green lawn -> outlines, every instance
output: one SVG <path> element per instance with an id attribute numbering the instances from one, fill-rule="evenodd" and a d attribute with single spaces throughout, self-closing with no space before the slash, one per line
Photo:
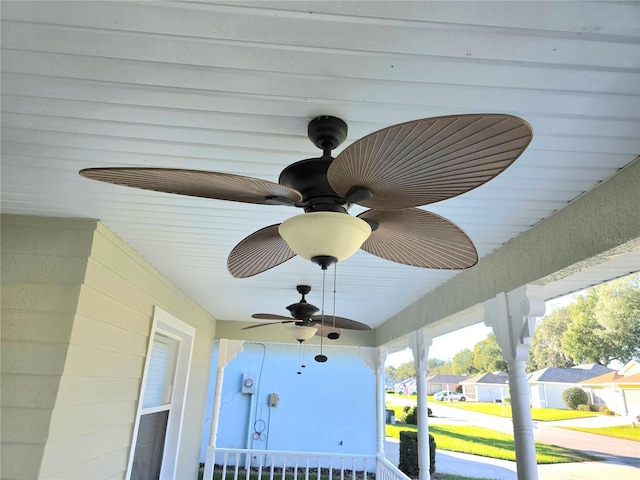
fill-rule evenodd
<path id="1" fill-rule="evenodd" d="M 640 442 L 640 426 L 633 427 L 632 425 L 622 425 L 618 426 L 599 428 L 591 428 L 569 427 L 562 427 L 562 428 L 600 435 L 639 442 Z"/>
<path id="2" fill-rule="evenodd" d="M 594 412 L 586 412 L 574 410 L 570 410 L 546 408 L 531 408 L 532 419 L 535 421 L 552 421 L 591 417 L 600 415 Z M 454 402 L 445 404 L 451 407 L 469 410 L 490 415 L 511 417 L 511 406 L 507 405 L 491 403 L 473 402 Z M 436 407 L 440 402 L 435 402 Z"/>
<path id="3" fill-rule="evenodd" d="M 451 425 L 430 425 L 429 432 L 434 435 L 438 449 L 470 454 L 506 460 L 515 461 L 515 445 L 512 435 L 480 427 Z M 538 464 L 566 463 L 599 460 L 599 458 L 576 451 L 552 445 L 536 443 L 536 456 Z M 397 424 L 395 425 L 386 425 L 386 435 L 399 439 L 399 432 L 403 430 L 417 431 L 417 427 L 413 425 Z"/>

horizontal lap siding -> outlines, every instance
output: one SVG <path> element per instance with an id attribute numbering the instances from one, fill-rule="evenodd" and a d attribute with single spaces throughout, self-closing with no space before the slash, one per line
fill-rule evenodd
<path id="1" fill-rule="evenodd" d="M 45 452 L 41 478 L 124 478 L 126 470 L 142 376 L 154 309 L 157 305 L 197 329 L 182 433 L 177 478 L 196 478 L 210 360 L 215 324 L 212 318 L 123 242 L 102 225 L 98 225 L 80 294 L 63 377 L 60 383 L 57 407 L 52 417 L 50 441 Z"/>
<path id="2" fill-rule="evenodd" d="M 66 359 L 81 284 L 84 277 L 96 222 L 88 220 L 60 219 L 55 220 L 38 217 L 2 215 L 2 374 L 1 378 L 2 404 L 2 431 L 1 462 L 3 479 L 33 479 L 38 477 L 45 446 L 50 434 L 50 424 Z"/>

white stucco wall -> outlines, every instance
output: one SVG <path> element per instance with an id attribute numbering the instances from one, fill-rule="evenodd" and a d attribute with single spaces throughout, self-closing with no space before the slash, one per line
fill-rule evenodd
<path id="1" fill-rule="evenodd" d="M 313 358 L 320 351 L 318 346 L 306 346 L 304 358 L 305 369 L 299 369 L 300 347 L 295 345 L 267 344 L 245 342 L 243 350 L 225 367 L 217 443 L 221 448 L 245 448 L 292 451 L 367 454 L 376 454 L 375 374 L 360 356 L 358 347 L 324 347 L 324 353 L 330 359 L 325 363 L 316 363 Z M 209 436 L 210 410 L 212 403 L 216 369 L 212 367 L 212 374 L 201 454 L 202 463 Z M 240 393 L 243 372 L 256 374 L 257 385 L 254 402 L 249 394 Z M 269 393 L 279 394 L 279 404 L 275 407 L 268 406 Z M 213 362 L 217 362 L 217 352 L 214 352 Z"/>

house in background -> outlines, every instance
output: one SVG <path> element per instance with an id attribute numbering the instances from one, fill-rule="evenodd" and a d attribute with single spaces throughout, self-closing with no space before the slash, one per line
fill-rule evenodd
<path id="1" fill-rule="evenodd" d="M 451 375 L 437 374 L 439 375 L 434 375 L 427 378 L 428 395 L 431 395 L 441 391 L 447 390 L 456 391 L 457 387 L 459 387 L 461 382 L 470 378 L 466 375 Z"/>
<path id="2" fill-rule="evenodd" d="M 554 408 L 565 409 L 567 408 L 562 398 L 563 392 L 569 388 L 578 386 L 576 385 L 585 380 L 614 371 L 613 370 L 598 364 L 582 364 L 568 368 L 546 368 L 533 372 L 528 375 L 528 380 L 532 408 Z"/>
<path id="3" fill-rule="evenodd" d="M 605 405 L 611 410 L 622 416 L 629 415 L 635 417 L 640 416 L 640 361 L 636 360 L 631 360 L 618 371 L 611 371 L 602 375 L 580 382 L 579 386 L 585 390 L 588 394 L 590 403 L 596 405 Z"/>
<path id="4" fill-rule="evenodd" d="M 396 383 L 394 389 L 397 394 L 404 395 L 415 395 L 417 392 L 417 382 L 415 377 L 413 377 Z"/>
<path id="5" fill-rule="evenodd" d="M 463 390 L 463 394 L 467 400 L 471 401 L 486 402 L 493 402 L 497 400 L 501 400 L 508 395 L 508 374 L 504 372 L 495 372 L 493 373 L 484 373 L 468 379 L 461 382 Z"/>

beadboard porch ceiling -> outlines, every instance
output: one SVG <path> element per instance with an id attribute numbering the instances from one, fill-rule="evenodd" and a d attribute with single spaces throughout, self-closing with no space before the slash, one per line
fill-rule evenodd
<path id="1" fill-rule="evenodd" d="M 318 267 L 298 258 L 249 279 L 235 279 L 227 272 L 226 259 L 232 248 L 250 233 L 301 212 L 287 207 L 244 204 L 149 192 L 94 182 L 78 176 L 79 169 L 103 166 L 149 166 L 212 170 L 277 181 L 280 171 L 289 164 L 320 153 L 306 138 L 307 121 L 322 114 L 340 117 L 350 125 L 348 139 L 340 149 L 367 134 L 390 125 L 419 118 L 462 113 L 506 113 L 522 117 L 534 127 L 534 140 L 524 154 L 505 172 L 482 187 L 455 198 L 424 207 L 459 224 L 476 243 L 481 260 L 632 162 L 640 152 L 640 5 L 636 2 L 267 2 L 2 2 L 2 210 L 7 213 L 98 218 L 217 319 L 247 321 L 256 312 L 286 314 L 285 306 L 298 300 L 296 284 L 311 284 L 310 302 L 321 306 L 322 274 Z M 336 314 L 376 327 L 457 273 L 396 265 L 361 251 L 337 266 Z M 549 292 L 554 296 L 638 269 L 636 254 Z M 333 309 L 333 275 L 328 275 L 326 311 Z"/>

